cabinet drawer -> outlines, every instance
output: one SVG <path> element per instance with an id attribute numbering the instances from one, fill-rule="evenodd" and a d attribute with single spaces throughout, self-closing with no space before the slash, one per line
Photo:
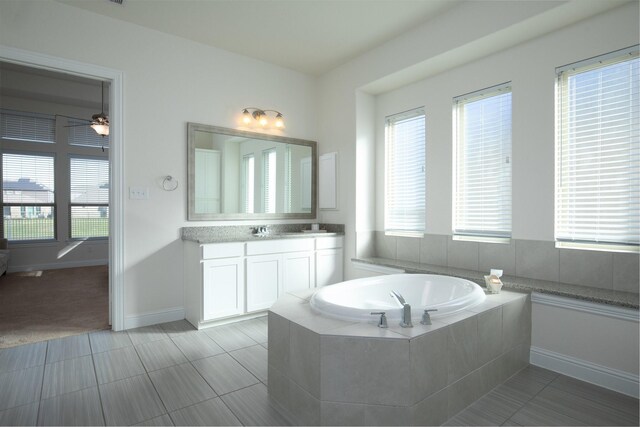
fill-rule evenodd
<path id="1" fill-rule="evenodd" d="M 247 255 L 257 255 L 274 253 L 278 253 L 314 250 L 314 240 L 310 238 L 296 238 L 294 239 L 287 239 L 252 242 L 247 242 Z"/>
<path id="2" fill-rule="evenodd" d="M 324 249 L 339 248 L 343 247 L 343 236 L 330 236 L 326 237 L 322 237 L 316 238 L 316 249 Z"/>
<path id="3" fill-rule="evenodd" d="M 235 243 L 221 243 L 205 244 L 201 246 L 202 250 L 201 259 L 222 258 L 235 257 L 244 255 L 244 247 L 245 243 L 239 242 L 238 243 L 234 242 Z"/>

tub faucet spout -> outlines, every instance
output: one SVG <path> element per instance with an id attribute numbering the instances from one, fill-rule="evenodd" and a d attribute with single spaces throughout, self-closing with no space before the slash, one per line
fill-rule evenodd
<path id="1" fill-rule="evenodd" d="M 404 328 L 408 328 L 413 327 L 411 320 L 411 308 L 410 304 L 406 303 L 405 299 L 403 298 L 401 294 L 395 291 L 390 292 L 391 297 L 396 299 L 403 307 L 402 319 L 399 325 Z"/>

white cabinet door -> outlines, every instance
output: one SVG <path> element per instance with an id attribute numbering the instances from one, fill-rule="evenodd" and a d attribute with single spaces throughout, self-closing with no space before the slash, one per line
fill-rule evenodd
<path id="1" fill-rule="evenodd" d="M 286 292 L 298 291 L 313 288 L 315 287 L 315 273 L 314 268 L 315 264 L 313 251 L 300 252 L 288 253 L 283 255 L 284 261 L 284 268 L 283 291 Z"/>
<path id="2" fill-rule="evenodd" d="M 244 313 L 244 267 L 241 257 L 230 258 L 206 260 L 202 262 L 203 278 L 203 321 Z"/>
<path id="3" fill-rule="evenodd" d="M 343 281 L 343 248 L 337 248 L 335 249 L 325 249 L 316 251 L 316 286 L 319 287 L 340 282 Z"/>
<path id="4" fill-rule="evenodd" d="M 263 255 L 251 256 L 246 258 L 247 289 L 246 302 L 246 308 L 247 312 L 268 309 L 277 299 L 279 294 L 282 281 L 283 258 L 281 254 Z"/>

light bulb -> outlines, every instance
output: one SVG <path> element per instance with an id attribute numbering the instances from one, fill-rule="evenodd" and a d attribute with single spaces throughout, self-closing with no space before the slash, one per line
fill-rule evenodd
<path id="1" fill-rule="evenodd" d="M 96 131 L 99 135 L 104 136 L 108 136 L 109 134 L 109 126 L 104 124 L 99 124 L 95 123 L 90 125 L 90 127 Z"/>
<path id="2" fill-rule="evenodd" d="M 264 127 L 265 126 L 269 123 L 268 122 L 267 118 L 265 114 L 263 114 L 259 116 L 259 121 L 260 125 Z"/>
<path id="3" fill-rule="evenodd" d="M 244 108 L 242 115 L 243 113 L 243 119 L 242 119 L 244 124 L 249 125 L 251 121 L 251 115 L 246 108 L 245 110 Z"/>
<path id="4" fill-rule="evenodd" d="M 281 113 L 278 113 L 276 117 L 275 123 L 275 127 L 280 128 L 284 127 L 283 117 Z"/>

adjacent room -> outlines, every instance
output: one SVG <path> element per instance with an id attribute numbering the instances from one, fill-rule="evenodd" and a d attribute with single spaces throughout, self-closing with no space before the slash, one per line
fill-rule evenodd
<path id="1" fill-rule="evenodd" d="M 0 262 L 0 425 L 639 425 L 640 319 L 640 2 L 636 0 L 162 0 L 0 0 L 0 155 L 2 159 Z"/>

